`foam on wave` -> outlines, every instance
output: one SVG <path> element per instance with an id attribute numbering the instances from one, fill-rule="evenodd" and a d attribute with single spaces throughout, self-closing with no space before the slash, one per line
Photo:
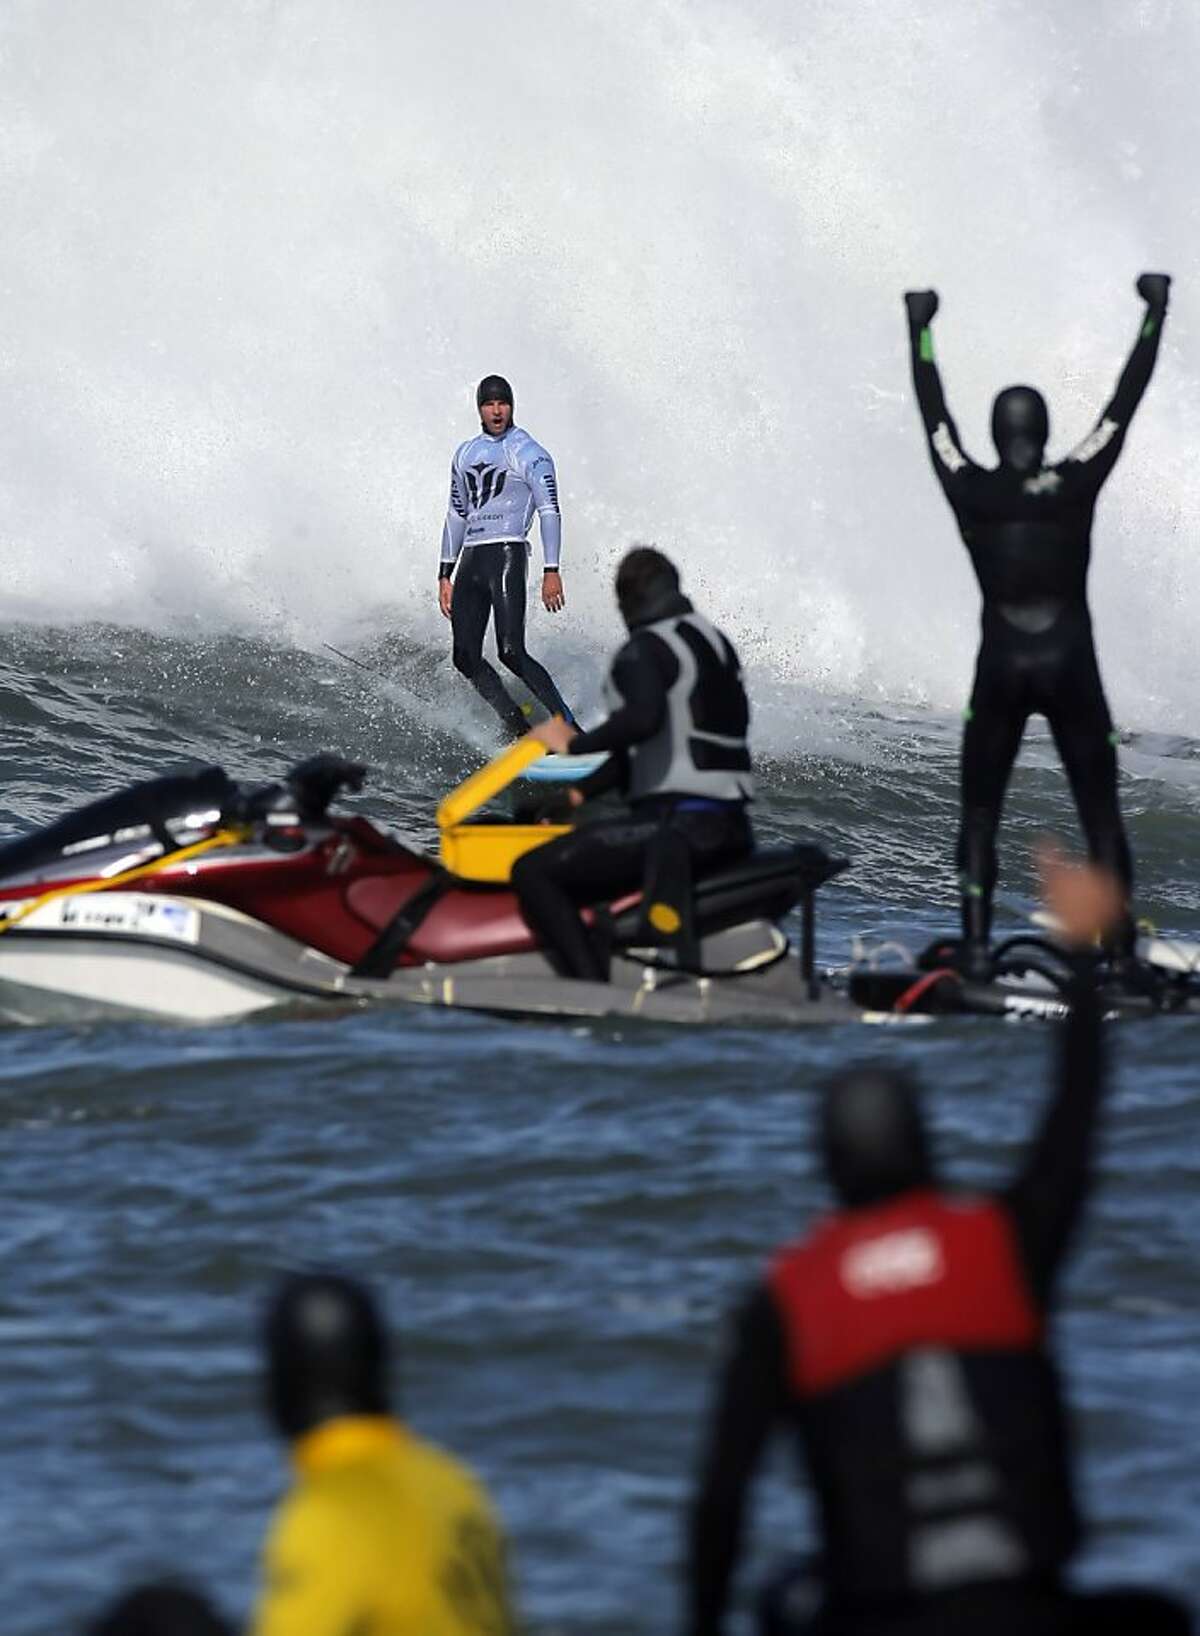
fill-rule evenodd
<path id="1" fill-rule="evenodd" d="M 472 382 L 494 368 L 515 380 L 519 416 L 556 452 L 567 520 L 568 621 L 535 620 L 536 643 L 582 676 L 618 633 L 608 586 L 612 563 L 635 538 L 677 553 L 700 602 L 735 633 L 765 695 L 786 701 L 793 688 L 953 706 L 965 694 L 977 620 L 971 572 L 927 467 L 909 394 L 900 290 L 932 281 L 944 294 L 938 344 L 964 438 L 984 456 L 990 395 L 1009 380 L 1032 377 L 1051 397 L 1054 450 L 1081 436 L 1111 387 L 1138 320 L 1132 280 L 1147 265 L 1187 274 L 1200 249 L 1189 157 L 1197 138 L 1200 17 L 1165 0 L 1095 0 L 1088 29 L 1070 29 L 1032 0 L 983 12 L 941 0 L 894 12 L 863 0 L 800 15 L 790 0 L 609 0 L 602 6 L 526 0 L 505 10 L 464 0 L 451 16 L 417 4 L 111 2 L 102 9 L 9 7 L 0 23 L 0 271 L 8 319 L 0 356 L 0 531 L 7 614 L 34 619 L 110 616 L 156 629 L 253 630 L 307 644 L 393 627 L 417 642 L 444 643 L 432 584 L 450 448 L 472 429 Z M 1199 352 L 1182 283 L 1158 375 L 1099 515 L 1093 587 L 1103 659 L 1118 716 L 1142 726 L 1191 724 L 1194 630 L 1200 606 Z"/>

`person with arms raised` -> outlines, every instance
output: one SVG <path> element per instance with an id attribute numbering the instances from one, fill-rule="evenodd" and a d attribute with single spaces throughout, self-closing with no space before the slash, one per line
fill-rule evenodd
<path id="1" fill-rule="evenodd" d="M 1135 343 L 1115 391 L 1088 435 L 1061 462 L 1045 464 L 1049 412 L 1040 393 L 1028 386 L 1008 387 L 995 398 L 991 427 L 1000 459 L 997 468 L 981 468 L 966 454 L 946 403 L 934 354 L 931 325 L 940 303 L 932 289 L 906 294 L 913 382 L 934 468 L 972 561 L 983 599 L 981 641 L 962 745 L 960 826 L 957 853 L 962 905 L 961 969 L 971 978 L 986 979 L 992 971 L 988 951 L 997 863 L 995 839 L 1007 786 L 1028 718 L 1034 712 L 1046 716 L 1070 783 L 1091 859 L 1117 875 L 1128 898 L 1133 886 L 1132 860 L 1118 804 L 1116 738 L 1096 659 L 1086 590 L 1094 509 L 1101 489 L 1120 456 L 1130 423 L 1151 378 L 1162 335 L 1170 282 L 1168 275 L 1146 273 L 1136 283 L 1145 306 Z M 1135 936 L 1128 912 L 1114 934 L 1117 954 L 1129 960 Z"/>

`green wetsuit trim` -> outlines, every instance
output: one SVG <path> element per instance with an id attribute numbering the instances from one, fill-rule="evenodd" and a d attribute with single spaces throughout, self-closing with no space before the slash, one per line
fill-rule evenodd
<path id="1" fill-rule="evenodd" d="M 919 340 L 919 356 L 923 362 L 933 362 L 934 354 L 931 330 L 926 326 L 921 330 Z"/>

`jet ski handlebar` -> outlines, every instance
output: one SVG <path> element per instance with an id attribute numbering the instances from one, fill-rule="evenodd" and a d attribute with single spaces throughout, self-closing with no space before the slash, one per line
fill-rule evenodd
<path id="1" fill-rule="evenodd" d="M 219 765 L 166 774 L 87 804 L 29 834 L 0 845 L 0 880 L 41 869 L 64 857 L 86 854 L 107 843 L 153 838 L 163 854 L 176 850 L 188 837 L 255 824 L 322 822 L 330 804 L 342 790 L 361 790 L 368 767 L 324 751 L 297 764 L 283 780 L 248 788 L 235 783 Z"/>
<path id="2" fill-rule="evenodd" d="M 221 813 L 224 822 L 253 824 L 289 816 L 301 823 L 317 823 L 325 819 L 330 805 L 344 789 L 354 794 L 362 789 L 368 770 L 365 764 L 349 761 L 331 752 L 320 752 L 297 764 L 283 779 L 245 789 L 238 787 L 230 805 Z"/>

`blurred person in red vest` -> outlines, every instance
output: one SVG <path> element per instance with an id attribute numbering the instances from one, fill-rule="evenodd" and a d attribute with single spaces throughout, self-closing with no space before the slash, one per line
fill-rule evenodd
<path id="1" fill-rule="evenodd" d="M 1064 1395 L 1045 1333 L 1057 1281 L 1091 1186 L 1104 1076 L 1101 1022 L 1085 947 L 1124 913 L 1123 889 L 1111 875 L 1044 857 L 1044 896 L 1077 951 L 1071 1011 L 1061 1028 L 1057 1073 L 1048 1107 L 1018 1175 L 1002 1193 L 970 1195 L 949 1190 L 935 1167 L 917 1085 L 903 1070 L 866 1064 L 841 1073 L 826 1087 L 820 1112 L 822 1154 L 838 1208 L 803 1240 L 780 1251 L 737 1315 L 716 1396 L 689 1524 L 687 1636 L 715 1636 L 722 1631 L 742 1538 L 746 1496 L 771 1431 L 784 1424 L 794 1429 L 814 1492 L 820 1545 L 812 1570 L 781 1575 L 762 1602 L 763 1636 L 1061 1636 L 1067 1632 L 1155 1636 L 1191 1630 L 1187 1610 L 1166 1596 L 1136 1591 L 1077 1593 L 1063 1575 L 1080 1542 Z"/>

